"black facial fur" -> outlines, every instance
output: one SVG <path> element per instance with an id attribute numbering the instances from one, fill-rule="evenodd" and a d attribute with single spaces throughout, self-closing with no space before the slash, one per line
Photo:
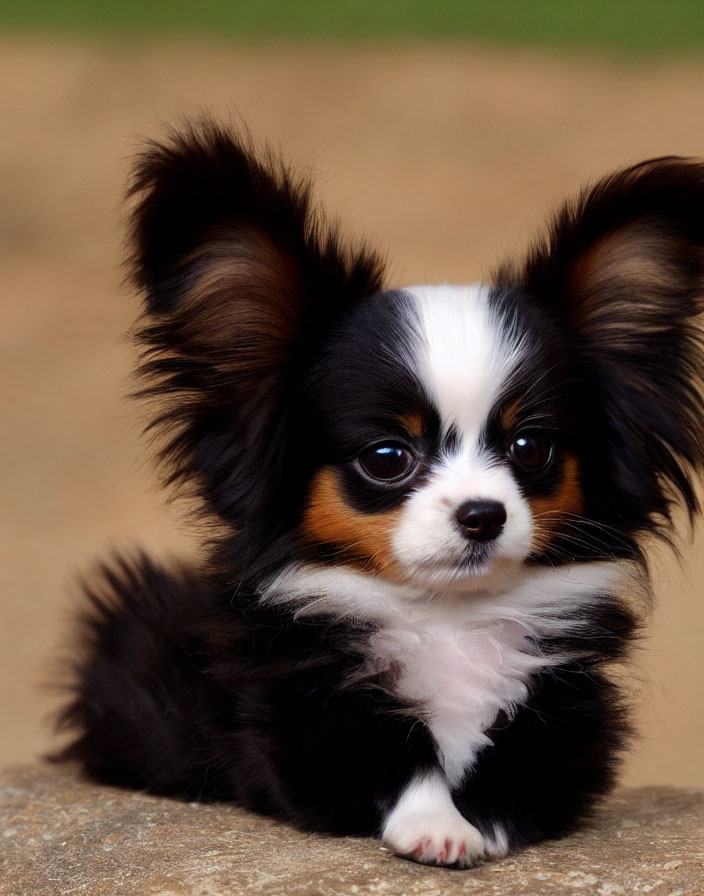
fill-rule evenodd
<path id="1" fill-rule="evenodd" d="M 357 459 L 364 449 L 377 442 L 396 441 L 408 445 L 425 462 L 430 461 L 441 429 L 437 412 L 430 404 L 408 362 L 412 354 L 412 311 L 409 298 L 401 291 L 391 291 L 373 296 L 359 307 L 350 310 L 332 331 L 325 350 L 314 362 L 301 391 L 301 405 L 298 412 L 308 431 L 315 431 L 318 444 L 315 466 L 336 465 L 340 468 L 347 497 L 353 508 L 370 513 L 384 512 L 396 506 L 408 495 L 409 484 L 404 482 L 382 486 L 359 473 Z M 406 414 L 416 414 L 422 420 L 423 434 L 412 435 L 402 421 Z"/>

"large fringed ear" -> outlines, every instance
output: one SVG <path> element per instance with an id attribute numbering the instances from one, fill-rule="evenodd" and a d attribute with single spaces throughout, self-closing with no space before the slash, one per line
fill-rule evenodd
<path id="1" fill-rule="evenodd" d="M 522 268 L 505 266 L 497 276 L 498 285 L 524 288 L 562 331 L 567 330 L 571 366 L 591 397 L 590 417 L 602 429 L 603 445 L 615 446 L 609 458 L 620 468 L 618 479 L 633 501 L 630 516 L 638 517 L 637 503 L 644 518 L 668 518 L 671 502 L 680 497 L 692 515 L 698 507 L 691 474 L 704 463 L 704 407 L 702 400 L 704 361 L 701 314 L 704 309 L 704 163 L 670 157 L 648 161 L 607 177 L 563 207 L 554 218 L 547 239 L 534 247 Z"/>
<path id="2" fill-rule="evenodd" d="M 145 311 L 135 334 L 143 350 L 143 395 L 158 399 L 158 411 L 152 425 L 167 436 L 163 453 L 170 481 L 188 481 L 213 509 L 230 519 L 238 515 L 236 508 L 246 504 L 249 462 L 262 462 L 261 451 L 273 445 L 272 431 L 280 422 L 288 395 L 295 387 L 295 371 L 305 345 L 314 345 L 343 309 L 382 288 L 382 264 L 378 256 L 363 248 L 343 248 L 335 228 L 327 225 L 312 207 L 310 181 L 296 176 L 269 151 L 258 153 L 247 136 L 238 136 L 206 120 L 172 136 L 166 142 L 150 144 L 137 163 L 130 193 L 135 203 L 132 219 L 132 277 L 145 296 Z M 259 470 L 259 479 L 272 473 Z"/>

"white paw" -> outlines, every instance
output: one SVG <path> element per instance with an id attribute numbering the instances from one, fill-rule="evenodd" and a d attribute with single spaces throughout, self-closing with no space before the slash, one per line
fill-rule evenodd
<path id="1" fill-rule="evenodd" d="M 429 813 L 413 813 L 392 820 L 386 826 L 383 833 L 383 842 L 398 855 L 426 864 L 445 865 L 456 865 L 460 867 L 471 867 L 486 856 L 485 840 L 479 830 L 464 819 L 456 809 L 443 812 Z"/>
<path id="2" fill-rule="evenodd" d="M 426 864 L 472 866 L 487 855 L 486 843 L 480 831 L 464 818 L 454 804 L 446 781 L 439 769 L 418 773 L 409 783 L 387 817 L 382 832 L 382 841 L 397 854 Z"/>

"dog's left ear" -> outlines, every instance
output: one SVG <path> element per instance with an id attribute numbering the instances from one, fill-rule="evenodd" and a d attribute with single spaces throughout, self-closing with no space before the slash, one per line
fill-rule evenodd
<path id="1" fill-rule="evenodd" d="M 547 239 L 533 248 L 522 268 L 502 267 L 497 276 L 498 286 L 523 288 L 568 337 L 569 361 L 578 380 L 589 385 L 592 407 L 583 409 L 593 421 L 613 463 L 620 467 L 618 478 L 633 520 L 668 517 L 671 500 L 680 497 L 692 515 L 698 508 L 691 472 L 704 464 L 704 350 L 701 315 L 704 306 L 704 163 L 670 157 L 648 161 L 608 176 L 561 209 L 555 217 Z"/>

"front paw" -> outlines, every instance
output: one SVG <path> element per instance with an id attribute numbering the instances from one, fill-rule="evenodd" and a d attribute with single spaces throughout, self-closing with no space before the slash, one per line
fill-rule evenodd
<path id="1" fill-rule="evenodd" d="M 439 813 L 423 813 L 411 814 L 391 820 L 384 830 L 383 837 L 384 844 L 400 856 L 422 863 L 443 866 L 471 867 L 487 856 L 484 838 L 479 830 L 468 822 L 456 810 Z"/>

